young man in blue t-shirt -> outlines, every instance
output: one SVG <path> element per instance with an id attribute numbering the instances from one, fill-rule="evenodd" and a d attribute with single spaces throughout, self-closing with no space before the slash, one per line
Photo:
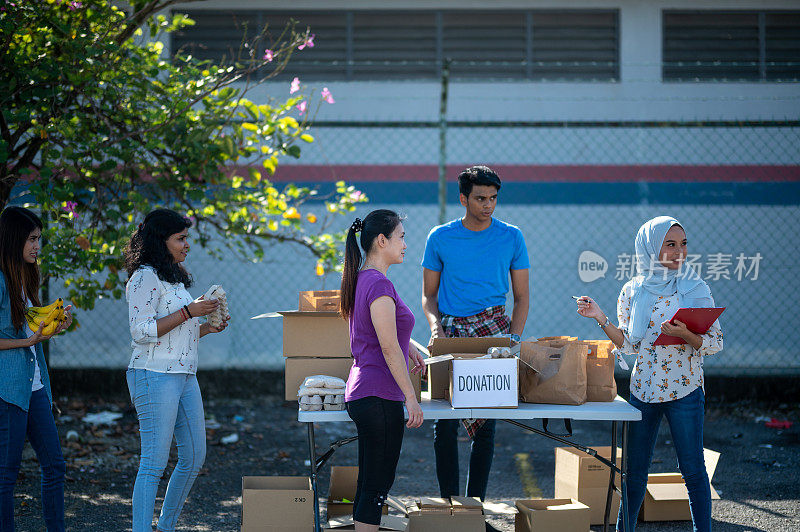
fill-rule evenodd
<path id="1" fill-rule="evenodd" d="M 461 204 L 467 209 L 464 217 L 433 228 L 428 236 L 423 259 L 423 310 L 431 328 L 431 345 L 436 337 L 478 337 L 511 334 L 512 343 L 519 342 L 525 325 L 529 306 L 529 257 L 520 228 L 492 218 L 501 184 L 498 175 L 486 166 L 474 166 L 462 172 L 458 177 Z M 494 452 L 495 420 L 478 420 L 465 424 L 472 441 L 466 496 L 484 499 Z M 434 446 L 441 497 L 460 496 L 457 439 L 458 420 L 442 420 L 434 422 Z M 514 302 L 511 318 L 506 315 L 505 306 L 510 276 Z"/>

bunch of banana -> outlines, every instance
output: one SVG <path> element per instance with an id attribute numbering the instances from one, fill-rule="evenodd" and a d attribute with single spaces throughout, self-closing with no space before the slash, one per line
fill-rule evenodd
<path id="1" fill-rule="evenodd" d="M 57 328 L 65 319 L 65 313 L 62 297 L 45 307 L 30 307 L 26 308 L 25 313 L 26 322 L 32 331 L 38 331 L 41 324 L 44 323 L 42 334 L 48 336 L 53 334 Z"/>

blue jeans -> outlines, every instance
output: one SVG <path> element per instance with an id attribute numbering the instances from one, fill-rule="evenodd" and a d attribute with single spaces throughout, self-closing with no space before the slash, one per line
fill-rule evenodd
<path id="1" fill-rule="evenodd" d="M 0 532 L 14 532 L 14 489 L 20 467 L 26 434 L 37 456 L 41 469 L 41 486 L 42 508 L 45 525 L 48 532 L 61 532 L 65 531 L 64 506 L 64 491 L 65 463 L 49 400 L 45 388 L 32 392 L 28 412 L 0 399 Z"/>
<path id="2" fill-rule="evenodd" d="M 441 497 L 445 498 L 460 495 L 458 446 L 457 439 L 458 428 L 461 424 L 460 420 L 454 419 L 439 419 L 434 422 L 434 446 L 436 461 L 436 468 Z M 487 419 L 483 425 L 479 428 L 472 440 L 469 469 L 467 474 L 466 497 L 478 497 L 485 500 L 489 475 L 493 459 L 496 419 Z"/>
<path id="3" fill-rule="evenodd" d="M 711 497 L 709 481 L 705 467 L 703 451 L 703 431 L 705 398 L 701 387 L 681 399 L 660 403 L 645 403 L 631 395 L 630 404 L 642 412 L 642 421 L 630 423 L 628 435 L 628 471 L 627 488 L 630 531 L 624 531 L 622 507 L 618 515 L 617 530 L 621 532 L 634 532 L 637 517 L 645 496 L 648 472 L 662 416 L 666 416 L 677 456 L 679 467 L 687 487 L 694 532 L 709 532 L 711 519 Z"/>
<path id="4" fill-rule="evenodd" d="M 133 532 L 152 532 L 152 522 L 158 485 L 168 461 L 171 443 L 174 435 L 178 452 L 178 461 L 170 477 L 158 523 L 158 529 L 167 532 L 173 532 L 178 518 L 190 490 L 205 459 L 206 447 L 204 410 L 201 395 L 196 376 L 188 374 L 162 373 L 140 369 L 129 369 L 126 375 L 131 398 L 139 419 L 141 443 L 141 458 L 133 493 Z"/>

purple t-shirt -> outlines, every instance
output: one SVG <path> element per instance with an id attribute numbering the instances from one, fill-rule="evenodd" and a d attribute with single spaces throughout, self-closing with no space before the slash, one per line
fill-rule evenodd
<path id="1" fill-rule="evenodd" d="M 415 320 L 412 311 L 403 303 L 390 280 L 377 270 L 369 269 L 358 272 L 353 311 L 349 321 L 351 351 L 354 359 L 354 364 L 350 371 L 345 393 L 345 401 L 349 401 L 374 396 L 389 400 L 405 401 L 404 395 L 391 373 L 383 355 L 377 335 L 371 319 L 370 308 L 371 303 L 381 296 L 389 296 L 394 300 L 396 308 L 396 324 L 398 341 L 408 368 L 409 344 Z"/>

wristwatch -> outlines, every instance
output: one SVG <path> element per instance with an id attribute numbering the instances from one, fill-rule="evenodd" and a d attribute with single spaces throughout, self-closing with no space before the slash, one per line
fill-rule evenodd
<path id="1" fill-rule="evenodd" d="M 603 329 L 604 329 L 608 326 L 610 322 L 610 318 L 606 317 L 606 319 L 604 323 L 602 323 L 602 324 L 598 322 L 598 326 Z"/>
<path id="2" fill-rule="evenodd" d="M 521 339 L 520 335 L 511 333 L 510 338 L 513 342 L 519 343 L 521 340 Z"/>

